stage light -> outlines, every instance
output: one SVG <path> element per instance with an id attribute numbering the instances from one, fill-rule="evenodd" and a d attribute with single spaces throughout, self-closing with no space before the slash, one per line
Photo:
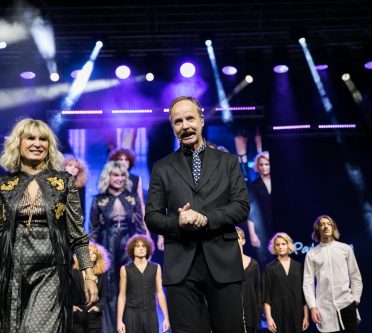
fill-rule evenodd
<path id="1" fill-rule="evenodd" d="M 120 109 L 118 110 L 112 110 L 112 114 L 138 114 L 150 113 L 154 112 L 150 109 Z"/>
<path id="2" fill-rule="evenodd" d="M 97 40 L 96 45 L 98 48 L 102 48 L 103 46 L 103 45 L 102 41 L 98 41 Z"/>
<path id="3" fill-rule="evenodd" d="M 103 114 L 103 110 L 62 110 L 61 113 L 63 115 L 90 115 Z"/>
<path id="4" fill-rule="evenodd" d="M 253 81 L 253 77 L 250 75 L 246 75 L 245 77 L 245 81 L 248 83 L 252 83 Z"/>
<path id="5" fill-rule="evenodd" d="M 152 73 L 147 73 L 146 76 L 146 80 L 149 81 L 153 81 L 154 79 L 154 74 Z"/>
<path id="6" fill-rule="evenodd" d="M 5 41 L 1 41 L 0 44 L 0 49 L 3 49 L 7 47 L 7 43 Z"/>
<path id="7" fill-rule="evenodd" d="M 25 25 L 23 23 L 17 22 L 9 22 L 5 20 L 0 18 L 0 40 L 4 42 L 5 40 L 8 45 L 24 40 L 26 40 L 29 36 L 28 32 Z"/>
<path id="8" fill-rule="evenodd" d="M 222 120 L 225 124 L 232 123 L 233 119 L 233 117 L 230 108 L 229 101 L 223 86 L 218 69 L 216 58 L 212 44 L 211 42 L 207 47 L 207 51 L 209 59 L 210 60 L 213 73 L 215 81 L 217 92 L 219 104 L 224 110 L 221 114 L 222 114 Z"/>
<path id="9" fill-rule="evenodd" d="M 182 76 L 186 78 L 190 78 L 193 77 L 196 71 L 195 67 L 192 63 L 188 62 L 182 64 L 180 68 L 180 72 Z"/>
<path id="10" fill-rule="evenodd" d="M 359 105 L 360 104 L 363 102 L 363 97 L 361 93 L 358 89 L 354 82 L 352 80 L 350 74 L 346 73 L 344 73 L 341 78 L 343 78 L 342 79 L 349 91 L 355 103 Z"/>
<path id="11" fill-rule="evenodd" d="M 211 46 L 212 45 L 212 41 L 210 40 L 206 40 L 205 43 L 206 46 Z"/>
<path id="12" fill-rule="evenodd" d="M 334 129 L 347 128 L 355 128 L 358 126 L 355 124 L 325 124 L 323 125 L 318 125 L 318 128 L 321 129 L 331 129 L 336 128 Z"/>
<path id="13" fill-rule="evenodd" d="M 229 107 L 229 110 L 234 111 L 249 111 L 256 110 L 256 106 L 237 106 L 235 107 Z M 215 111 L 224 111 L 226 110 L 220 107 L 215 107 Z"/>
<path id="14" fill-rule="evenodd" d="M 37 76 L 36 75 L 34 72 L 30 71 L 24 71 L 26 72 L 22 72 L 20 75 L 20 77 L 27 80 L 33 79 Z"/>
<path id="15" fill-rule="evenodd" d="M 329 98 L 328 97 L 319 74 L 315 67 L 314 61 L 310 51 L 307 45 L 305 38 L 301 38 L 300 37 L 299 42 L 301 46 L 310 71 L 315 84 L 322 101 L 322 103 L 326 112 L 331 112 L 331 111 L 333 107 L 331 102 Z"/>
<path id="16" fill-rule="evenodd" d="M 70 76 L 74 79 L 76 79 L 77 76 L 80 71 L 81 70 L 75 70 L 71 72 Z"/>
<path id="17" fill-rule="evenodd" d="M 276 73 L 280 74 L 288 72 L 289 69 L 288 66 L 284 65 L 285 64 L 282 64 L 274 66 L 273 71 Z"/>
<path id="18" fill-rule="evenodd" d="M 291 130 L 308 129 L 312 128 L 310 124 L 300 124 L 298 125 L 292 125 L 278 126 L 274 126 L 272 127 L 274 131 Z"/>
<path id="19" fill-rule="evenodd" d="M 226 75 L 234 75 L 238 72 L 237 71 L 236 67 L 232 66 L 226 66 L 222 68 L 222 72 Z"/>
<path id="20" fill-rule="evenodd" d="M 364 68 L 368 70 L 372 70 L 372 61 L 369 61 L 364 64 Z"/>
<path id="21" fill-rule="evenodd" d="M 122 66 L 117 67 L 115 71 L 115 73 L 118 78 L 123 80 L 128 78 L 130 76 L 131 72 L 129 67 L 125 65 L 120 65 Z"/>
<path id="22" fill-rule="evenodd" d="M 59 81 L 59 77 L 60 78 L 58 73 L 54 72 L 55 73 L 51 73 L 50 76 L 50 80 L 54 82 L 55 82 Z"/>
<path id="23" fill-rule="evenodd" d="M 328 69 L 328 65 L 326 64 L 318 64 L 320 65 L 316 65 L 315 68 L 319 71 Z"/>

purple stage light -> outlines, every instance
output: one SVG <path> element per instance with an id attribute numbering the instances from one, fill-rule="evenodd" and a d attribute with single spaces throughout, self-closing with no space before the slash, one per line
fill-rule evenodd
<path id="1" fill-rule="evenodd" d="M 112 114 L 135 114 L 152 113 L 152 110 L 150 109 L 121 109 L 119 110 L 112 110 Z"/>
<path id="2" fill-rule="evenodd" d="M 103 111 L 101 110 L 62 110 L 62 115 L 86 115 L 99 114 L 103 114 Z"/>
<path id="3" fill-rule="evenodd" d="M 180 72 L 182 76 L 186 78 L 190 78 L 193 77 L 196 71 L 195 67 L 192 63 L 188 62 L 182 64 L 180 68 Z"/>
<path id="4" fill-rule="evenodd" d="M 236 67 L 232 66 L 226 66 L 222 68 L 222 72 L 226 75 L 234 75 L 238 72 L 237 71 Z"/>
<path id="5" fill-rule="evenodd" d="M 37 76 L 36 75 L 34 72 L 28 71 L 24 71 L 26 72 L 22 72 L 20 75 L 21 78 L 26 79 L 28 80 L 33 79 Z"/>
<path id="6" fill-rule="evenodd" d="M 366 62 L 364 65 L 364 68 L 368 70 L 372 70 L 372 61 L 368 61 L 370 62 Z"/>
<path id="7" fill-rule="evenodd" d="M 1 41 L 0 44 L 0 49 L 3 49 L 7 47 L 7 43 L 5 41 Z"/>
<path id="8" fill-rule="evenodd" d="M 78 69 L 73 71 L 72 70 L 71 74 L 70 74 L 73 79 L 76 79 L 77 76 L 80 71 L 80 69 Z"/>
<path id="9" fill-rule="evenodd" d="M 327 124 L 323 125 L 318 125 L 318 128 L 321 129 L 339 128 L 355 128 L 357 127 L 356 124 Z"/>
<path id="10" fill-rule="evenodd" d="M 302 124 L 300 125 L 293 125 L 277 126 L 273 126 L 273 130 L 294 130 L 303 129 L 307 129 L 311 128 L 311 125 L 307 124 Z"/>
<path id="11" fill-rule="evenodd" d="M 254 106 L 240 106 L 236 107 L 229 107 L 228 109 L 232 111 L 241 111 L 256 110 L 256 107 Z M 217 107 L 216 106 L 215 111 L 223 111 L 227 110 L 225 108 Z"/>
<path id="12" fill-rule="evenodd" d="M 279 73 L 279 74 L 288 72 L 289 69 L 288 66 L 284 65 L 285 64 L 281 64 L 279 65 L 278 65 L 273 68 L 274 72 Z"/>
<path id="13" fill-rule="evenodd" d="M 127 79 L 130 75 L 131 72 L 129 67 L 124 65 L 117 67 L 115 72 L 116 76 L 120 79 Z"/>
<path id="14" fill-rule="evenodd" d="M 320 65 L 316 65 L 315 68 L 319 71 L 328 69 L 328 65 L 326 64 L 318 64 Z"/>

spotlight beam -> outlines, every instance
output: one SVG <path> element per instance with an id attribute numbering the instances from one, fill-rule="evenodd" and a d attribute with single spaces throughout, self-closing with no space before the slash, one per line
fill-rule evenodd
<path id="1" fill-rule="evenodd" d="M 302 48 L 312 76 L 317 88 L 323 104 L 324 108 L 327 112 L 331 112 L 331 111 L 333 107 L 327 95 L 320 77 L 315 65 L 311 54 L 308 48 L 305 38 L 301 38 L 300 37 L 299 42 Z"/>
<path id="2" fill-rule="evenodd" d="M 218 68 L 213 48 L 212 43 L 209 39 L 206 43 L 208 55 L 210 60 L 215 80 L 217 91 L 220 106 L 224 110 L 222 113 L 222 121 L 225 123 L 230 123 L 234 120 L 233 119 L 228 100 L 218 71 Z"/>
<path id="3" fill-rule="evenodd" d="M 77 76 L 73 82 L 67 96 L 65 98 L 62 103 L 62 109 L 70 110 L 80 97 L 84 90 L 88 82 L 94 67 L 94 63 L 103 45 L 102 42 L 97 42 L 88 60 L 84 65 L 82 69 L 78 71 Z"/>
<path id="4" fill-rule="evenodd" d="M 33 103 L 51 100 L 58 98 L 68 93 L 70 88 L 68 83 L 60 83 L 49 86 L 42 86 L 30 88 L 22 88 L 4 89 L 0 90 L 0 110 L 3 110 Z M 114 86 L 119 85 L 119 80 L 114 79 L 110 80 L 96 80 L 88 82 L 85 88 L 85 92 L 91 92 L 110 88 Z"/>

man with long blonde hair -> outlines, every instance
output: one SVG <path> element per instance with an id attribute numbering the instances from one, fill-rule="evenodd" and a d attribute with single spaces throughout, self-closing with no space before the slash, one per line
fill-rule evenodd
<path id="1" fill-rule="evenodd" d="M 312 319 L 320 332 L 334 332 L 339 331 L 351 333 L 358 332 L 357 322 L 360 319 L 357 307 L 360 301 L 363 286 L 361 277 L 354 253 L 350 246 L 344 243 L 338 242 L 340 235 L 338 228 L 334 220 L 329 215 L 321 215 L 314 221 L 312 236 L 313 240 L 321 243 L 307 253 L 305 261 L 303 288 L 306 300 L 311 312 Z"/>

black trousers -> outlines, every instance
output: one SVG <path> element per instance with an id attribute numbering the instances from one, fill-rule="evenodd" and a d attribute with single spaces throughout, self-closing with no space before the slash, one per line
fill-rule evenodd
<path id="1" fill-rule="evenodd" d="M 83 312 L 74 312 L 73 317 L 73 327 L 71 333 L 100 333 L 102 325 L 101 326 L 102 314 L 101 312 L 96 312 L 92 311 L 88 313 L 89 312 L 85 311 Z"/>
<path id="2" fill-rule="evenodd" d="M 241 288 L 241 282 L 224 284 L 219 283 L 214 280 L 207 266 L 202 249 L 199 246 L 190 270 L 184 281 L 176 285 L 167 286 L 167 295 L 171 328 L 173 333 L 209 333 L 213 330 L 213 333 L 242 333 L 243 331 Z"/>
<path id="3" fill-rule="evenodd" d="M 344 325 L 345 329 L 340 331 L 340 332 L 351 333 L 358 333 L 358 329 L 357 314 L 356 312 L 357 308 L 356 302 L 352 302 L 351 304 L 343 309 L 340 310 L 342 321 Z M 341 324 L 340 322 L 340 326 L 341 328 Z M 333 332 L 331 333 L 335 333 L 337 332 Z"/>

